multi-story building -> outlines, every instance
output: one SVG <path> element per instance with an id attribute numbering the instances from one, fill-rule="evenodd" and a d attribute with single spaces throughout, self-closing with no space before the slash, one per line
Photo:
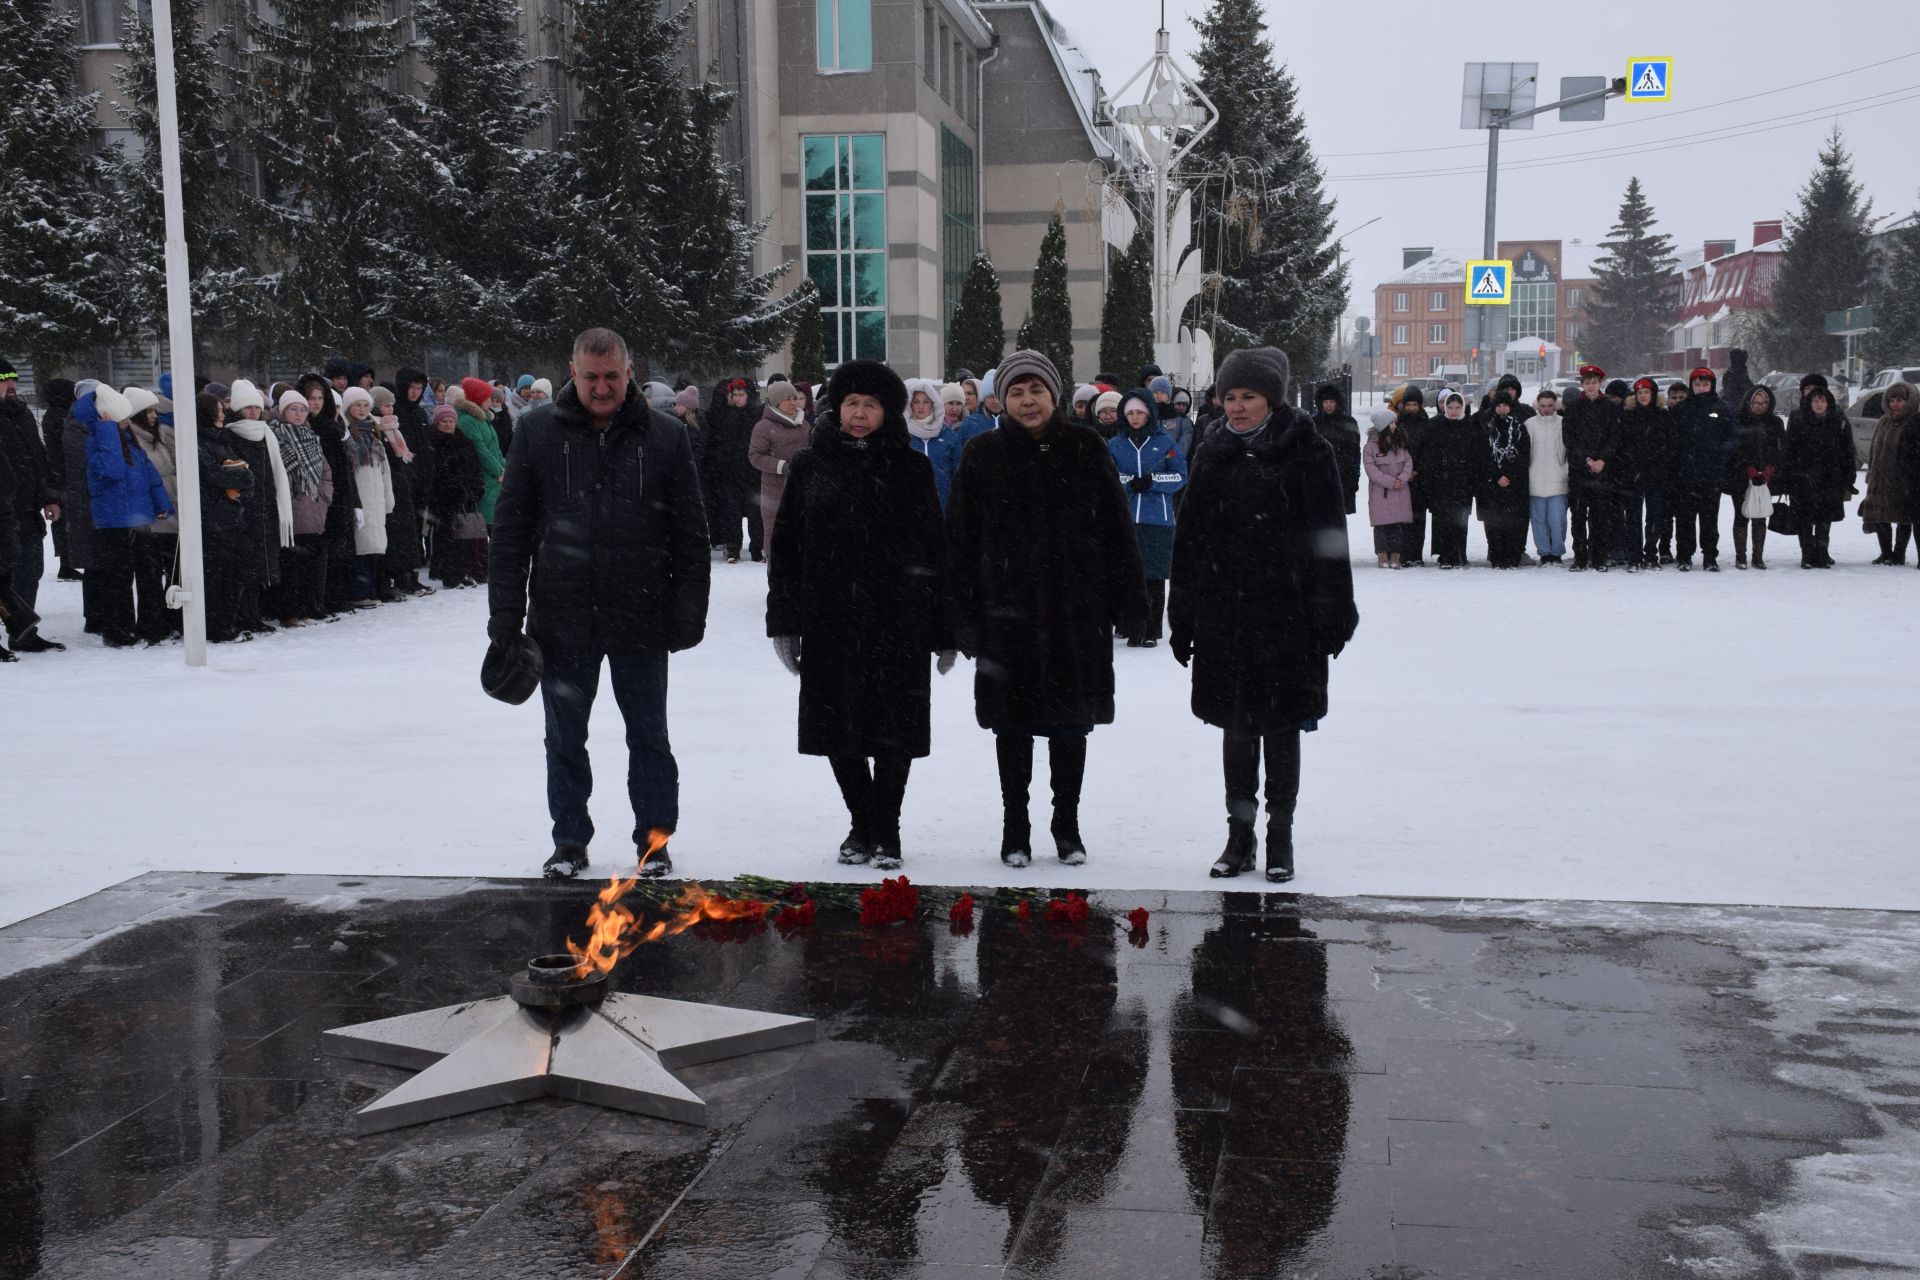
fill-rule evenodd
<path id="1" fill-rule="evenodd" d="M 828 364 L 857 356 L 885 360 L 904 376 L 942 375 L 947 327 L 970 262 L 983 247 L 1000 269 L 1008 338 L 1028 311 L 1034 263 L 1047 222 L 1058 212 L 1065 222 L 1077 369 L 1093 370 L 1108 259 L 1100 212 L 1103 179 L 1116 166 L 1132 162 L 1128 139 L 1108 122 L 1098 74 L 1038 0 L 665 0 L 673 11 L 697 2 L 686 57 L 689 73 L 711 74 L 738 94 L 722 142 L 723 159 L 737 166 L 747 217 L 765 225 L 754 263 L 759 271 L 792 264 L 779 289 L 810 278 L 821 293 Z M 103 144 L 128 138 L 111 103 L 121 21 L 145 0 L 69 0 L 82 16 L 82 88 L 101 91 L 99 124 Z M 562 0 L 521 0 L 526 48 L 551 59 L 562 53 L 567 35 Z M 555 112 L 529 143 L 548 147 L 564 134 L 578 108 L 557 60 L 541 70 Z M 245 15 L 273 20 L 272 0 L 208 0 L 205 21 L 244 28 Z M 412 0 L 384 0 L 390 17 L 407 20 Z M 395 75 L 398 88 L 421 73 L 411 65 Z M 786 367 L 789 354 L 770 355 L 765 368 Z M 156 351 L 132 354 L 135 365 L 160 358 Z"/>
<path id="2" fill-rule="evenodd" d="M 1597 250 L 1577 240 L 1515 240 L 1499 242 L 1497 256 L 1514 262 L 1511 306 L 1468 306 L 1465 302 L 1466 263 L 1481 256 L 1478 252 L 1416 248 L 1403 249 L 1403 271 L 1375 288 L 1374 330 L 1379 342 L 1376 377 L 1384 386 L 1409 377 L 1469 377 L 1477 352 L 1492 351 L 1494 373 L 1513 373 L 1528 382 L 1553 377 L 1570 366 L 1585 328 Z"/>
<path id="3" fill-rule="evenodd" d="M 1670 348 L 1663 358 L 1663 368 L 1678 372 L 1702 365 L 1722 370 L 1728 366 L 1730 350 L 1755 340 L 1759 323 L 1772 311 L 1774 285 L 1779 273 L 1785 245 L 1781 220 L 1755 221 L 1750 248 L 1740 251 L 1732 239 L 1710 240 L 1678 260 L 1682 284 L 1679 304 L 1670 333 Z"/>

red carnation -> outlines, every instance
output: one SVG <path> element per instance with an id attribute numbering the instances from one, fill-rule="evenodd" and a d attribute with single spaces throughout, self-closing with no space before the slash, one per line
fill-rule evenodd
<path id="1" fill-rule="evenodd" d="M 919 894 L 904 875 L 897 878 L 884 880 L 880 886 L 864 889 L 860 895 L 861 909 L 861 921 L 864 926 L 876 926 L 911 920 L 917 909 Z"/>
<path id="2" fill-rule="evenodd" d="M 1015 909 L 1016 918 L 1023 923 L 1029 922 L 1031 913 L 1031 905 L 1030 901 L 1022 899 Z"/>
<path id="3" fill-rule="evenodd" d="M 949 917 L 951 922 L 957 925 L 962 924 L 971 924 L 974 907 L 974 900 L 971 894 L 964 894 L 950 908 Z"/>
<path id="4" fill-rule="evenodd" d="M 1131 930 L 1137 932 L 1144 932 L 1148 926 L 1149 912 L 1143 907 L 1134 909 L 1128 913 L 1127 918 Z"/>

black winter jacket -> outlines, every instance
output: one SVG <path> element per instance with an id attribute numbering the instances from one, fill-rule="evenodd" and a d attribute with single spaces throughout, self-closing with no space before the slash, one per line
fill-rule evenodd
<path id="1" fill-rule="evenodd" d="M 1779 418 L 1771 412 L 1756 414 L 1749 409 L 1739 414 L 1734 448 L 1727 472 L 1725 490 L 1738 502 L 1751 483 L 1774 485 L 1784 470 L 1787 448 L 1786 434 Z"/>
<path id="2" fill-rule="evenodd" d="M 1429 507 L 1470 505 L 1481 483 L 1487 446 L 1484 429 L 1470 418 L 1452 420 L 1443 416 L 1429 420 L 1425 426 L 1421 450 L 1416 460 L 1416 469 Z"/>
<path id="3" fill-rule="evenodd" d="M 1332 415 L 1316 413 L 1312 420 L 1317 434 L 1333 449 L 1347 514 L 1355 514 L 1361 473 L 1362 441 L 1357 421 L 1345 411 L 1343 406 L 1341 411 Z"/>
<path id="4" fill-rule="evenodd" d="M 355 530 L 354 510 L 361 506 L 354 466 L 344 438 L 344 425 L 330 407 L 326 416 L 316 415 L 310 418 L 310 426 L 319 440 L 333 483 L 333 497 L 326 516 L 325 537 L 336 543 L 353 543 Z"/>
<path id="5" fill-rule="evenodd" d="M 219 537 L 235 558 L 227 563 L 250 568 L 258 563 L 261 553 L 255 544 L 259 528 L 253 506 L 254 494 L 263 491 L 251 466 L 228 466 L 229 461 L 247 462 L 240 447 L 245 444 L 224 427 L 212 430 L 202 427 L 197 433 L 198 464 L 201 490 L 202 529 L 210 537 Z"/>
<path id="6" fill-rule="evenodd" d="M 18 484 L 10 449 L 0 447 L 0 579 L 9 574 L 18 565 L 21 540 L 19 532 L 17 492 L 23 487 Z M 10 586 L 0 582 L 0 587 L 10 594 Z"/>
<path id="7" fill-rule="evenodd" d="M 1479 494 L 1480 518 L 1491 526 L 1526 524 L 1530 519 L 1529 480 L 1531 449 L 1530 436 L 1523 419 L 1514 412 L 1503 418 L 1491 410 L 1475 418 L 1484 442 Z M 1503 476 L 1509 482 L 1503 487 L 1498 483 Z"/>
<path id="8" fill-rule="evenodd" d="M 1265 430 L 1249 445 L 1225 430 L 1209 438 L 1178 519 L 1168 609 L 1174 642 L 1192 644 L 1192 711 L 1202 721 L 1239 735 L 1260 735 L 1293 729 L 1327 714 L 1328 660 L 1352 638 L 1358 621 L 1335 456 L 1306 417 L 1280 405 Z"/>
<path id="9" fill-rule="evenodd" d="M 765 411 L 756 393 L 750 393 L 746 406 L 736 408 L 727 403 L 724 396 L 706 420 L 703 441 L 707 454 L 703 477 L 715 486 L 733 486 L 757 494 L 760 488 L 760 473 L 752 465 L 749 454 L 752 433 Z"/>
<path id="10" fill-rule="evenodd" d="M 1563 438 L 1567 454 L 1570 483 L 1573 489 L 1613 487 L 1615 480 L 1613 472 L 1617 463 L 1620 443 L 1620 407 L 1604 395 L 1590 400 L 1584 394 L 1573 397 L 1563 409 Z M 1596 475 L 1587 464 L 1592 460 L 1606 463 L 1606 469 Z"/>
<path id="11" fill-rule="evenodd" d="M 440 523 L 440 538 L 450 537 L 449 526 L 454 515 L 476 513 L 485 489 L 485 480 L 479 455 L 472 442 L 457 431 L 438 435 L 433 469 L 434 487 L 430 500 L 432 509 Z"/>
<path id="12" fill-rule="evenodd" d="M 1735 415 L 1714 391 L 1693 394 L 1669 412 L 1676 437 L 1672 482 L 1672 492 L 1702 495 L 1717 492 L 1722 485 L 1735 440 Z"/>
<path id="13" fill-rule="evenodd" d="M 836 415 L 827 413 L 789 464 L 768 558 L 767 635 L 802 637 L 799 706 L 799 749 L 802 754 L 924 757 L 930 753 L 930 655 L 952 645 L 945 639 L 942 519 L 930 461 L 912 448 L 905 421 L 891 418 L 861 442 L 841 433 Z"/>
<path id="14" fill-rule="evenodd" d="M 62 495 L 50 473 L 49 458 L 30 409 L 15 397 L 0 398 L 0 452 L 5 454 L 11 464 L 13 476 L 11 504 L 16 522 L 15 539 L 44 536 L 45 523 L 40 511 L 44 505 L 61 501 Z"/>
<path id="15" fill-rule="evenodd" d="M 685 428 L 674 417 L 649 410 L 634 382 L 606 430 L 596 429 L 569 381 L 551 402 L 533 407 L 518 423 L 495 511 L 489 562 L 490 631 L 518 629 L 524 617 L 528 633 L 544 647 L 567 654 L 624 654 L 685 650 L 703 639 L 708 607 L 710 562 L 706 515 Z"/>
<path id="16" fill-rule="evenodd" d="M 1146 613 L 1146 594 L 1137 539 L 1111 455 L 1097 432 L 1056 419 L 1038 440 L 1004 414 L 995 427 L 969 441 L 953 481 L 946 510 L 949 618 L 957 646 L 978 660 L 975 685 L 976 717 L 983 728 L 1018 731 L 1109 723 L 1114 719 L 1113 629 L 1131 626 Z"/>
<path id="17" fill-rule="evenodd" d="M 1855 486 L 1858 466 L 1857 451 L 1849 422 L 1837 404 L 1830 401 L 1826 415 L 1815 415 L 1805 401 L 1790 417 L 1786 429 L 1786 451 L 1783 472 L 1784 487 L 1800 520 L 1825 524 L 1845 518 L 1845 504 Z"/>

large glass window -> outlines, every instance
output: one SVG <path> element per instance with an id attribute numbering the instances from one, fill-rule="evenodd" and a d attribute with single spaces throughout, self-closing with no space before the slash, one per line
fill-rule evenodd
<path id="1" fill-rule="evenodd" d="M 871 0 L 816 0 L 817 30 L 817 68 L 823 72 L 866 72 L 872 70 L 872 39 Z"/>
<path id="2" fill-rule="evenodd" d="M 1546 342 L 1555 342 L 1557 329 L 1556 304 L 1557 286 L 1550 280 L 1532 282 L 1516 279 L 1513 284 L 1513 298 L 1507 319 L 1507 332 L 1515 337 L 1536 337 Z"/>
<path id="3" fill-rule="evenodd" d="M 973 259 L 980 248 L 977 173 L 973 149 L 950 130 L 943 127 L 941 131 L 941 161 L 942 347 Z"/>
<path id="4" fill-rule="evenodd" d="M 853 358 L 886 360 L 887 284 L 886 280 L 885 151 L 883 134 L 811 135 L 802 138 L 805 266 L 821 297 L 826 362 L 831 366 Z"/>

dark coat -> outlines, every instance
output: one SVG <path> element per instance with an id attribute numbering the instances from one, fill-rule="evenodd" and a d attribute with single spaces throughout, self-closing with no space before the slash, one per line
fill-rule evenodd
<path id="1" fill-rule="evenodd" d="M 756 390 L 750 390 L 746 405 L 737 408 L 727 403 L 724 393 L 719 396 L 717 406 L 711 410 L 704 424 L 704 444 L 707 454 L 703 478 L 716 487 L 727 486 L 757 495 L 760 488 L 760 474 L 750 461 L 751 435 L 765 412 Z"/>
<path id="2" fill-rule="evenodd" d="M 8 456 L 13 474 L 11 504 L 15 520 L 14 539 L 36 539 L 44 537 L 46 525 L 40 511 L 45 504 L 61 502 L 63 495 L 55 486 L 44 445 L 30 409 L 14 395 L 0 400 L 0 453 Z"/>
<path id="3" fill-rule="evenodd" d="M 1281 405 L 1266 429 L 1249 446 L 1227 432 L 1216 432 L 1201 449 L 1202 458 L 1177 525 L 1168 612 L 1174 642 L 1192 644 L 1192 710 L 1200 720 L 1240 736 L 1293 730 L 1328 713 L 1328 659 L 1353 636 L 1358 620 L 1335 454 L 1303 416 Z"/>
<path id="4" fill-rule="evenodd" d="M 1612 473 L 1618 463 L 1621 407 L 1605 396 L 1589 399 L 1583 395 L 1576 395 L 1563 408 L 1563 438 L 1567 454 L 1571 490 L 1609 488 L 1615 483 Z M 1606 463 L 1606 470 L 1596 476 L 1587 465 L 1590 460 Z"/>
<path id="5" fill-rule="evenodd" d="M 314 415 L 309 419 L 310 427 L 318 438 L 333 481 L 333 497 L 327 513 L 325 535 L 331 542 L 351 544 L 354 540 L 355 526 L 354 511 L 361 506 L 354 467 L 344 437 L 344 426 L 329 404 L 325 415 Z"/>
<path id="6" fill-rule="evenodd" d="M 0 579 L 4 579 L 18 566 L 21 543 L 18 494 L 24 489 L 18 482 L 10 448 L 0 447 Z M 6 599 L 11 611 L 10 584 L 0 580 L 0 599 Z M 9 615 L 10 630 L 25 630 Z"/>
<path id="7" fill-rule="evenodd" d="M 1920 429 L 1916 429 L 1913 415 L 1910 409 L 1906 429 L 1902 432 L 1895 453 L 1899 490 L 1904 496 L 1905 509 L 1909 513 L 1920 512 Z"/>
<path id="8" fill-rule="evenodd" d="M 1748 368 L 1748 354 L 1745 350 L 1735 349 L 1730 352 L 1728 369 L 1719 384 L 1719 391 L 1723 400 L 1736 414 L 1748 408 L 1747 402 L 1755 385 Z"/>
<path id="9" fill-rule="evenodd" d="M 1038 440 L 1004 415 L 995 428 L 969 441 L 953 482 L 947 512 L 949 618 L 957 646 L 978 660 L 975 684 L 976 718 L 981 727 L 1016 731 L 1109 723 L 1114 719 L 1113 629 L 1133 626 L 1146 612 L 1145 588 L 1136 536 L 1110 455 L 1098 432 L 1056 420 Z"/>
<path id="10" fill-rule="evenodd" d="M 423 464 L 419 453 L 414 453 L 414 461 L 408 463 L 389 442 L 386 447 L 394 492 L 394 508 L 386 515 L 387 549 L 381 561 L 386 572 L 397 574 L 411 573 L 423 567 L 424 559 L 420 523 L 420 488 L 415 469 L 431 464 Z M 401 430 L 402 440 L 407 439 L 404 425 Z"/>
<path id="11" fill-rule="evenodd" d="M 1677 438 L 1672 476 L 1672 492 L 1710 495 L 1721 487 L 1735 439 L 1735 415 L 1715 392 L 1694 394 L 1670 411 L 1670 420 Z"/>
<path id="12" fill-rule="evenodd" d="M 434 488 L 431 497 L 431 507 L 440 523 L 439 537 L 451 537 L 448 527 L 454 515 L 477 512 L 485 489 L 485 479 L 479 454 L 469 439 L 456 430 L 450 433 L 438 434 L 433 470 Z"/>
<path id="13" fill-rule="evenodd" d="M 257 567 L 257 582 L 270 582 L 279 578 L 279 519 L 274 494 L 275 475 L 267 451 L 269 447 L 277 449 L 278 444 L 270 429 L 262 442 L 250 442 L 223 426 L 220 432 L 226 446 L 247 465 L 254 487 L 246 502 L 249 518 L 245 531 L 245 549 L 246 563 Z"/>
<path id="14" fill-rule="evenodd" d="M 893 417 L 858 443 L 840 431 L 837 416 L 829 411 L 812 430 L 808 445 L 791 460 L 768 550 L 767 635 L 802 637 L 798 748 L 803 755 L 924 757 L 930 753 L 930 654 L 949 646 L 943 615 L 943 528 L 931 464 L 911 447 L 905 423 Z"/>
<path id="15" fill-rule="evenodd" d="M 1530 520 L 1529 487 L 1531 440 L 1524 419 L 1513 413 L 1504 418 L 1489 410 L 1476 420 L 1485 441 L 1478 495 L 1480 518 L 1490 526 L 1526 525 Z M 1509 481 L 1503 488 L 1498 482 L 1503 476 Z"/>
<path id="16" fill-rule="evenodd" d="M 1850 424 L 1837 403 L 1830 401 L 1826 415 L 1815 415 L 1805 403 L 1791 414 L 1786 429 L 1786 451 L 1783 471 L 1784 487 L 1797 514 L 1803 522 L 1828 523 L 1844 519 L 1846 503 L 1854 488 L 1857 469 L 1857 457 Z"/>
<path id="17" fill-rule="evenodd" d="M 1414 465 L 1414 477 L 1408 486 L 1410 498 L 1416 511 L 1426 511 L 1428 504 L 1428 489 L 1425 473 L 1426 465 L 1425 448 L 1433 420 L 1422 408 L 1417 414 L 1396 412 L 1395 417 L 1400 427 L 1406 450 Z"/>
<path id="18" fill-rule="evenodd" d="M 434 486 L 434 454 L 438 433 L 432 429 L 428 411 L 420 401 L 410 401 L 407 396 L 407 389 L 411 381 L 425 381 L 425 375 L 418 369 L 402 368 L 396 376 L 394 388 L 396 397 L 394 413 L 399 421 L 402 435 L 415 458 L 405 469 L 411 485 L 414 510 L 419 514 L 431 509 Z M 400 474 L 396 471 L 396 486 Z"/>
<path id="19" fill-rule="evenodd" d="M 1725 489 L 1737 502 L 1745 493 L 1750 484 L 1771 484 L 1783 471 L 1786 458 L 1787 444 L 1786 434 L 1778 416 L 1770 412 L 1757 414 L 1748 409 L 1739 414 L 1734 448 L 1727 473 Z"/>
<path id="20" fill-rule="evenodd" d="M 1342 407 L 1334 414 L 1315 413 L 1312 420 L 1316 433 L 1333 449 L 1347 514 L 1355 514 L 1360 480 L 1362 443 L 1361 434 L 1357 421 Z"/>
<path id="21" fill-rule="evenodd" d="M 701 641 L 707 620 L 710 564 L 706 514 L 685 429 L 675 417 L 648 409 L 635 382 L 605 431 L 596 429 L 569 381 L 552 400 L 530 409 L 518 423 L 495 511 L 490 548 L 489 597 L 493 621 L 520 625 L 542 646 L 567 654 L 624 654 L 686 650 Z"/>
<path id="22" fill-rule="evenodd" d="M 78 399 L 62 432 L 61 444 L 65 481 L 61 523 L 66 526 L 67 560 L 72 567 L 82 570 L 92 567 L 92 553 L 94 526 L 91 511 L 91 495 L 88 485 L 88 451 L 94 425 L 99 419 L 90 393 Z"/>
<path id="23" fill-rule="evenodd" d="M 1480 487 L 1485 468 L 1486 438 L 1484 430 L 1470 418 L 1453 420 L 1438 416 L 1426 424 L 1421 448 L 1416 457 L 1416 467 L 1428 505 L 1434 509 L 1470 504 Z"/>
<path id="24" fill-rule="evenodd" d="M 197 442 L 203 534 L 221 539 L 229 564 L 251 566 L 264 563 L 254 541 L 259 535 L 259 523 L 254 514 L 253 496 L 262 490 L 251 464 L 243 468 L 226 465 L 233 461 L 247 462 L 239 446 L 246 444 L 224 427 L 210 431 L 203 426 L 197 433 Z"/>
<path id="25" fill-rule="evenodd" d="M 1673 411 L 1657 406 L 1642 409 L 1631 404 L 1623 413 L 1622 419 L 1627 439 L 1627 466 L 1641 493 L 1669 495 L 1676 486 L 1676 472 L 1682 440 Z"/>

